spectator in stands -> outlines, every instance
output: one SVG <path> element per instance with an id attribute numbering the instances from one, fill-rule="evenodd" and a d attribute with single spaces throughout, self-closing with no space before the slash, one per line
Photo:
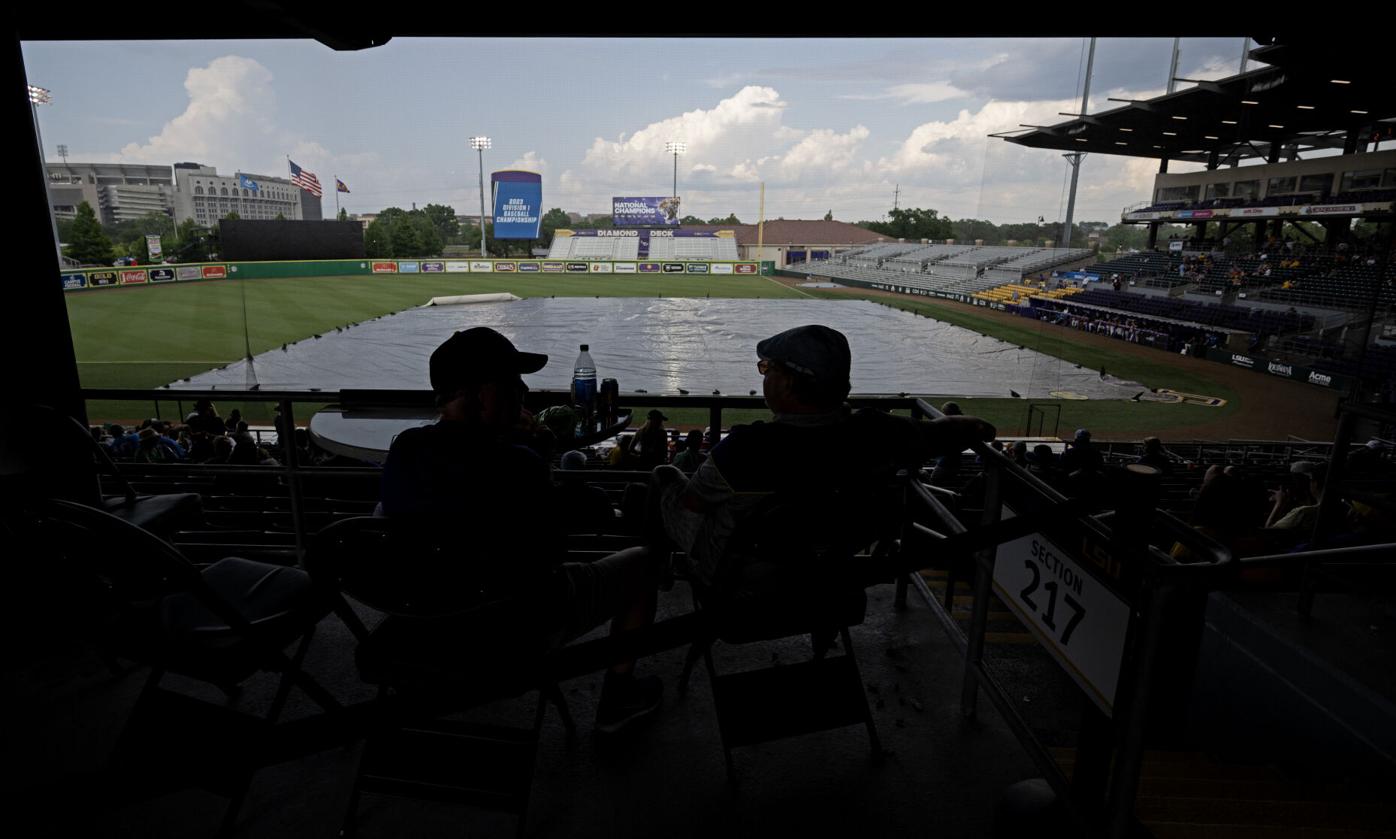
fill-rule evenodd
<path id="1" fill-rule="evenodd" d="M 179 453 L 173 448 L 173 444 L 161 436 L 154 427 L 148 427 L 141 430 L 138 435 L 139 441 L 135 454 L 135 458 L 138 462 L 149 463 L 164 463 L 175 462 L 182 459 Z"/>
<path id="2" fill-rule="evenodd" d="M 194 410 L 185 417 L 185 424 L 195 431 L 202 431 L 211 435 L 216 435 L 224 433 L 225 427 L 224 421 L 220 418 L 211 400 L 205 399 L 196 400 Z"/>
<path id="3" fill-rule="evenodd" d="M 1317 520 L 1318 507 L 1322 499 L 1327 464 L 1313 461 L 1309 468 L 1300 472 L 1290 472 L 1299 479 L 1282 483 L 1271 495 L 1274 503 L 1266 522 L 1266 528 L 1270 530 L 1290 530 L 1297 531 L 1307 537 Z"/>
<path id="4" fill-rule="evenodd" d="M 1168 474 L 1171 470 L 1171 461 L 1160 439 L 1156 437 L 1146 437 L 1143 441 L 1143 454 L 1137 459 L 1139 464 L 1149 466 L 1159 470 L 1163 474 Z"/>
<path id="5" fill-rule="evenodd" d="M 580 474 L 587 468 L 587 457 L 581 450 L 569 450 L 562 455 L 559 461 L 559 470 L 555 473 L 556 505 L 563 518 L 564 533 L 595 534 L 614 532 L 616 521 L 616 512 L 610 503 L 604 489 L 593 484 L 586 483 L 584 474 Z"/>
<path id="6" fill-rule="evenodd" d="M 228 463 L 238 465 L 256 465 L 261 459 L 256 441 L 251 434 L 247 422 L 240 422 L 237 431 L 232 437 L 234 447 Z"/>
<path id="7" fill-rule="evenodd" d="M 878 496 L 899 468 L 917 468 L 931 456 L 960 451 L 973 442 L 993 440 L 994 427 L 974 417 L 953 416 L 930 422 L 912 420 L 869 409 L 853 412 L 843 403 L 850 390 L 851 355 L 845 335 L 820 324 L 793 328 L 757 343 L 758 371 L 763 377 L 763 393 L 775 420 L 733 428 L 690 479 L 671 466 L 655 469 L 657 512 L 664 535 L 683 551 L 691 574 L 704 584 L 726 590 L 771 591 L 789 585 L 778 558 L 750 546 L 764 540 L 750 531 L 771 525 L 770 538 L 783 546 L 814 531 L 837 531 L 839 543 L 851 543 L 877 534 L 866 532 L 879 509 Z M 831 517 L 825 505 L 833 493 L 842 493 L 837 517 Z M 767 510 L 791 509 L 780 525 L 772 525 Z"/>
<path id="8" fill-rule="evenodd" d="M 646 421 L 637 432 L 631 446 L 631 454 L 637 458 L 638 468 L 647 469 L 667 463 L 669 458 L 669 440 L 668 433 L 663 424 L 668 419 L 659 409 L 652 409 L 648 412 Z"/>
<path id="9" fill-rule="evenodd" d="M 1349 453 L 1345 462 L 1345 467 L 1349 476 L 1356 478 L 1364 478 L 1380 474 L 1386 464 L 1382 459 L 1383 442 L 1377 438 L 1372 438 L 1363 446 Z"/>
<path id="10" fill-rule="evenodd" d="M 1048 444 L 1037 444 L 1026 457 L 1029 471 L 1050 485 L 1059 487 L 1064 477 L 1057 466 L 1057 457 Z"/>
<path id="11" fill-rule="evenodd" d="M 1237 555 L 1253 555 L 1261 548 L 1257 538 L 1261 522 L 1257 520 L 1257 497 L 1262 505 L 1264 501 L 1263 492 L 1236 470 L 1225 469 L 1219 465 L 1212 465 L 1207 471 L 1197 497 L 1190 523 L 1196 530 L 1220 543 Z M 1176 558 L 1187 562 L 1192 553 L 1180 544 L 1174 544 L 1171 554 Z"/>
<path id="12" fill-rule="evenodd" d="M 1028 452 L 1028 446 L 1026 441 L 1022 440 L 1018 440 L 1013 443 L 1010 453 L 1012 461 L 1017 465 L 1026 469 L 1029 467 Z"/>
<path id="13" fill-rule="evenodd" d="M 123 426 L 117 424 L 111 424 L 108 428 L 110 439 L 107 444 L 108 453 L 114 458 L 124 459 L 130 457 L 137 439 L 134 434 L 128 436 Z"/>
<path id="14" fill-rule="evenodd" d="M 1082 428 L 1077 430 L 1072 441 L 1062 456 L 1060 463 L 1061 470 L 1070 475 L 1080 472 L 1089 473 L 1098 473 L 1103 471 L 1104 467 L 1103 457 L 1098 449 L 1091 441 L 1091 435 L 1088 429 Z"/>
<path id="15" fill-rule="evenodd" d="M 631 451 L 635 435 L 631 434 L 618 436 L 608 455 L 607 461 L 610 466 L 619 469 L 629 469 L 634 467 Z"/>
<path id="16" fill-rule="evenodd" d="M 517 606 L 493 638 L 514 640 L 523 656 L 567 642 L 610 618 L 612 634 L 637 629 L 653 622 L 659 573 L 655 553 L 635 547 L 589 563 L 566 562 L 565 541 L 546 462 L 517 440 L 525 419 L 523 374 L 539 371 L 548 361 L 545 355 L 519 352 L 507 338 L 490 328 L 478 327 L 455 333 L 431 354 L 428 374 L 442 418 L 434 425 L 406 430 L 393 440 L 383 472 L 382 513 L 406 521 L 465 549 L 471 574 L 501 595 L 517 598 Z M 635 678 L 632 660 L 615 663 L 605 677 L 597 713 L 598 730 L 611 733 L 659 708 L 662 686 L 656 677 Z M 458 655 L 457 645 L 466 638 L 442 636 L 442 657 Z"/>
<path id="17" fill-rule="evenodd" d="M 233 409 L 226 421 L 224 430 L 217 433 L 226 433 L 230 435 L 237 433 L 243 421 L 240 409 Z"/>
<path id="18" fill-rule="evenodd" d="M 221 465 L 229 463 L 234 449 L 234 443 L 231 437 L 224 436 L 212 437 L 212 456 L 206 461 L 210 464 L 215 465 Z"/>
<path id="19" fill-rule="evenodd" d="M 695 429 L 689 431 L 686 436 L 682 450 L 677 453 L 673 460 L 673 465 L 686 474 L 693 474 L 706 458 L 701 451 L 703 440 L 703 433 Z"/>

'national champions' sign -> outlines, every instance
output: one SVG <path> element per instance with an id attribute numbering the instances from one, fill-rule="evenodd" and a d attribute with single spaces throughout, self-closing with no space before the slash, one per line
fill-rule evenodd
<path id="1" fill-rule="evenodd" d="M 541 175 L 526 171 L 508 170 L 491 173 L 493 197 L 493 236 L 497 239 L 534 239 L 539 237 L 541 222 Z"/>
<path id="2" fill-rule="evenodd" d="M 679 222 L 679 197 L 613 197 L 613 223 L 617 226 L 658 225 L 677 226 Z"/>

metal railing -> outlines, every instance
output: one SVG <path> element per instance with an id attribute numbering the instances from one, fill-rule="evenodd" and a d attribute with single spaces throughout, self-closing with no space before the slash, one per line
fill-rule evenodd
<path id="1" fill-rule="evenodd" d="M 984 656 L 998 545 L 980 551 L 975 557 L 972 612 L 968 632 L 963 632 L 919 576 L 912 578 L 952 635 L 962 635 L 965 655 L 961 712 L 973 718 L 981 691 L 987 695 L 1084 829 L 1099 836 L 1124 837 L 1135 829 L 1134 803 L 1140 780 L 1151 693 L 1164 636 L 1165 617 L 1176 594 L 1191 587 L 1211 588 L 1232 562 L 1228 550 L 1154 507 L 1158 488 L 1157 471 L 1131 467 L 1114 494 L 1115 512 L 1095 517 L 1082 512 L 1079 505 L 987 445 L 977 442 L 972 448 L 985 465 L 984 502 L 980 529 L 1000 527 L 1006 503 L 1017 516 L 1030 511 L 1056 513 L 1043 521 L 1042 533 L 1061 544 L 1097 546 L 1104 564 L 1079 563 L 1095 582 L 1130 605 L 1130 619 L 1115 699 L 1109 715 L 1088 701 L 1072 779 L 1068 779 L 1018 710 L 1007 692 L 986 665 Z M 916 483 L 912 496 L 953 537 L 970 531 L 932 492 Z M 1183 564 L 1149 543 L 1149 535 L 1157 531 L 1185 545 L 1199 561 Z M 937 418 L 942 415 L 926 401 L 918 399 L 914 415 Z"/>

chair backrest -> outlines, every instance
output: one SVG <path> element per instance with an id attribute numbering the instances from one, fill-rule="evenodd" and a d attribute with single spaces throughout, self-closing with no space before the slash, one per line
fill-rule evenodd
<path id="1" fill-rule="evenodd" d="M 28 596 L 50 598 L 61 614 L 52 617 L 69 620 L 86 633 L 97 633 L 102 644 L 139 660 L 150 661 L 160 643 L 160 605 L 168 595 L 189 591 L 205 595 L 199 571 L 171 545 L 140 527 L 103 511 L 62 500 L 42 499 L 5 511 L 6 527 L 12 539 L 11 561 L 24 562 L 57 590 L 45 592 L 30 592 Z M 225 614 L 218 604 L 208 604 L 212 610 L 235 623 L 241 618 Z"/>
<path id="2" fill-rule="evenodd" d="M 441 618 L 507 607 L 514 599 L 500 571 L 500 563 L 486 563 L 469 552 L 469 534 L 456 534 L 449 540 L 414 523 L 383 517 L 354 517 L 335 522 L 316 534 L 305 557 L 305 567 L 317 584 L 337 590 L 376 610 L 392 615 L 419 618 Z"/>
<path id="3" fill-rule="evenodd" d="M 86 428 L 74 418 L 45 405 L 31 404 L 13 404 L 0 408 L 0 473 L 6 497 L 23 495 L 65 499 L 85 504 L 96 504 L 102 499 L 97 478 L 99 468 L 120 481 L 129 500 L 135 495 L 106 452 Z"/>

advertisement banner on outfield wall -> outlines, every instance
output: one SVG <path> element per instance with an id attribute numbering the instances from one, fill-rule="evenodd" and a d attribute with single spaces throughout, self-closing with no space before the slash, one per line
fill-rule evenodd
<path id="1" fill-rule="evenodd" d="M 175 274 L 173 269 L 167 268 L 158 268 L 156 269 L 151 269 L 149 273 L 149 278 L 151 283 L 158 283 L 171 282 L 175 280 Z"/>
<path id="2" fill-rule="evenodd" d="M 684 273 L 685 268 L 683 263 L 663 263 L 662 267 L 663 273 Z"/>
<path id="3" fill-rule="evenodd" d="M 642 262 L 638 264 L 638 273 L 658 273 L 661 271 L 661 267 L 660 263 L 654 262 Z"/>
<path id="4" fill-rule="evenodd" d="M 65 274 L 61 275 L 62 283 L 63 290 L 69 290 L 85 288 L 87 284 L 87 279 L 85 275 L 79 273 L 77 274 Z"/>
<path id="5" fill-rule="evenodd" d="M 711 266 L 711 273 L 716 274 L 733 274 L 734 270 L 734 266 L 729 263 L 713 263 Z"/>
<path id="6" fill-rule="evenodd" d="M 420 263 L 416 261 L 399 261 L 398 266 L 398 273 L 420 273 Z"/>
<path id="7" fill-rule="evenodd" d="M 567 273 L 586 273 L 589 271 L 588 264 L 584 262 L 569 262 L 564 266 Z"/>
<path id="8" fill-rule="evenodd" d="M 492 261 L 471 261 L 470 266 L 471 272 L 478 273 L 492 273 L 494 269 Z"/>
<path id="9" fill-rule="evenodd" d="M 141 284 L 146 283 L 148 278 L 146 271 L 142 270 L 125 270 L 120 272 L 120 281 L 122 285 Z"/>
<path id="10" fill-rule="evenodd" d="M 686 265 L 686 273 L 695 274 L 705 274 L 709 273 L 709 263 L 697 263 L 691 262 Z"/>
<path id="11" fill-rule="evenodd" d="M 181 266 L 176 269 L 176 277 L 178 281 L 188 281 L 201 279 L 202 275 L 201 269 L 197 266 Z"/>
<path id="12" fill-rule="evenodd" d="M 536 262 L 521 262 L 517 264 L 519 273 L 535 273 L 539 272 L 541 268 L 540 263 Z"/>
<path id="13" fill-rule="evenodd" d="M 1256 207 L 1254 208 L 1241 208 L 1231 210 L 1231 217 L 1255 217 L 1262 218 L 1277 217 L 1280 213 L 1279 208 L 1269 207 Z"/>
<path id="14" fill-rule="evenodd" d="M 614 265 L 614 273 L 620 273 L 633 274 L 637 272 L 637 264 L 633 262 L 616 262 Z"/>
<path id="15" fill-rule="evenodd" d="M 201 274 L 203 279 L 222 279 L 227 277 L 227 266 L 217 265 L 215 266 L 203 266 Z"/>
<path id="16" fill-rule="evenodd" d="M 563 272 L 565 268 L 564 263 L 559 261 L 544 261 L 541 265 L 541 271 L 549 273 L 556 273 Z"/>
<path id="17" fill-rule="evenodd" d="M 758 265 L 754 263 L 735 263 L 734 268 L 736 274 L 758 274 Z"/>
<path id="18" fill-rule="evenodd" d="M 445 264 L 442 262 L 425 262 L 421 263 L 421 272 L 428 273 L 440 273 L 445 271 Z"/>
<path id="19" fill-rule="evenodd" d="M 517 264 L 510 261 L 496 261 L 493 266 L 495 272 L 506 273 L 511 273 L 516 272 Z"/>
<path id="20" fill-rule="evenodd" d="M 470 271 L 470 266 L 468 261 L 447 261 L 445 264 L 445 270 L 449 273 L 465 273 Z"/>
<path id="21" fill-rule="evenodd" d="M 677 226 L 679 222 L 679 213 L 680 199 L 674 195 L 669 197 L 613 197 L 613 223 L 617 226 Z"/>
<path id="22" fill-rule="evenodd" d="M 613 273 L 612 267 L 612 263 L 608 262 L 592 262 L 590 266 L 591 273 Z"/>
<path id="23" fill-rule="evenodd" d="M 389 261 L 377 261 L 372 263 L 372 272 L 376 274 L 381 273 L 397 273 L 397 263 Z"/>
<path id="24" fill-rule="evenodd" d="M 491 173 L 493 201 L 493 237 L 497 239 L 534 239 L 539 237 L 542 211 L 541 206 L 541 175 L 532 172 L 510 170 Z"/>
<path id="25" fill-rule="evenodd" d="M 91 272 L 88 276 L 89 286 L 94 287 L 114 286 L 118 284 L 118 278 L 116 272 L 108 271 Z"/>

